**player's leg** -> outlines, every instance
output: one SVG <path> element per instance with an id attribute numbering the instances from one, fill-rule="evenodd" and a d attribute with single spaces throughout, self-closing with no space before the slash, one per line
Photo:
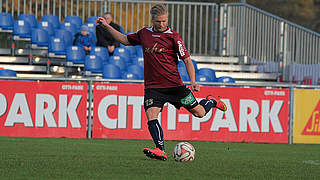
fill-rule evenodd
<path id="1" fill-rule="evenodd" d="M 161 108 L 159 107 L 151 107 L 147 109 L 146 114 L 148 121 L 148 129 L 157 148 L 158 148 L 163 151 L 164 151 L 164 146 L 163 131 L 161 126 L 157 118 L 158 118 L 159 112 L 160 114 Z"/>
<path id="2" fill-rule="evenodd" d="M 185 108 L 195 116 L 201 118 L 205 116 L 213 107 L 220 109 L 218 110 L 226 111 L 227 109 L 225 104 L 221 101 L 214 98 L 210 95 L 203 99 L 198 103 L 192 92 L 189 88 L 185 87 L 180 89 L 179 88 L 179 93 L 181 93 L 181 98 L 178 107 L 181 106 L 185 107 Z"/>
<path id="3" fill-rule="evenodd" d="M 216 108 L 224 112 L 227 110 L 225 103 L 218 99 L 217 99 L 210 95 L 209 94 L 206 98 L 201 100 L 197 106 L 188 109 L 194 116 L 202 118 L 203 117 L 213 108 Z"/>
<path id="4" fill-rule="evenodd" d="M 161 160 L 165 160 L 167 159 L 167 155 L 164 151 L 164 144 L 163 131 L 161 126 L 158 120 L 158 116 L 161 111 L 163 106 L 165 102 L 161 96 L 163 96 L 162 94 L 154 90 L 147 90 L 149 89 L 145 90 L 145 97 L 144 106 L 146 113 L 146 114 L 148 121 L 148 129 L 156 147 L 157 148 L 144 148 L 143 151 L 146 155 L 147 156 L 151 158 L 155 158 Z"/>

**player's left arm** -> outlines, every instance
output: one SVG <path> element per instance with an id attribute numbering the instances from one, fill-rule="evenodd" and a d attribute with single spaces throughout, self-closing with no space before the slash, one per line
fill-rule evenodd
<path id="1" fill-rule="evenodd" d="M 193 63 L 190 57 L 186 57 L 188 58 L 183 59 L 183 61 L 186 67 L 187 72 L 189 76 L 191 85 L 191 89 L 194 91 L 199 91 L 200 89 L 199 85 L 196 83 L 195 78 L 195 71 Z"/>

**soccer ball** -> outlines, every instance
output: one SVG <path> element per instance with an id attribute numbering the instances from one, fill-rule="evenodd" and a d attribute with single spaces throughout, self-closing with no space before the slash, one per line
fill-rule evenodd
<path id="1" fill-rule="evenodd" d="M 176 161 L 181 162 L 185 162 L 194 160 L 195 153 L 195 149 L 190 143 L 186 142 L 181 142 L 177 144 L 176 144 L 173 150 L 173 156 L 175 160 Z"/>

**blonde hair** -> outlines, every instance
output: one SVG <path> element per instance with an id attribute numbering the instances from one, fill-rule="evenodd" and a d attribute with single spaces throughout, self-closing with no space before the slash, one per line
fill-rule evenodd
<path id="1" fill-rule="evenodd" d="M 152 15 L 152 19 L 153 19 L 157 16 L 164 15 L 164 14 L 168 14 L 168 12 L 167 7 L 163 4 L 157 4 L 155 5 L 151 8 L 150 13 Z"/>

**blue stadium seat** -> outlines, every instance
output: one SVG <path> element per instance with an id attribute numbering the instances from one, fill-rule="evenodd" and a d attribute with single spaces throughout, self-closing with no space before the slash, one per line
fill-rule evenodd
<path id="1" fill-rule="evenodd" d="M 82 20 L 80 16 L 66 16 L 64 23 L 65 22 L 69 22 L 75 25 L 76 25 L 77 31 L 80 31 L 80 29 L 82 25 Z"/>
<path id="2" fill-rule="evenodd" d="M 37 28 L 39 28 L 43 29 L 47 31 L 49 36 L 54 36 L 55 30 L 53 26 L 50 22 L 46 21 L 40 21 L 42 22 L 38 22 Z"/>
<path id="3" fill-rule="evenodd" d="M 231 77 L 227 76 L 221 76 L 223 77 L 219 77 L 217 80 L 218 82 L 225 83 L 235 83 L 235 79 Z"/>
<path id="4" fill-rule="evenodd" d="M 11 14 L 9 13 L 0 13 L 0 28 L 3 30 L 13 30 L 14 19 L 13 18 Z"/>
<path id="5" fill-rule="evenodd" d="M 122 78 L 122 74 L 120 68 L 117 66 L 113 64 L 105 64 L 103 67 L 103 78 L 108 79 L 120 79 Z"/>
<path id="6" fill-rule="evenodd" d="M 30 27 L 32 28 L 36 28 L 37 26 L 37 21 L 35 15 L 31 14 L 20 14 L 18 18 L 18 20 L 23 20 L 29 23 Z"/>
<path id="7" fill-rule="evenodd" d="M 141 79 L 138 75 L 133 73 L 126 72 L 122 75 L 122 79 L 135 80 L 141 80 Z"/>
<path id="8" fill-rule="evenodd" d="M 96 46 L 95 48 L 94 46 L 90 52 L 90 54 L 99 56 L 103 61 L 104 65 L 105 64 L 109 62 L 109 54 L 108 50 L 104 47 L 102 47 Z"/>
<path id="9" fill-rule="evenodd" d="M 103 63 L 102 59 L 98 56 L 94 55 L 87 55 L 85 58 L 84 69 L 88 71 L 91 71 L 93 73 L 102 73 L 103 71 Z"/>
<path id="10" fill-rule="evenodd" d="M 33 29 L 32 32 L 31 43 L 41 47 L 48 46 L 49 38 L 48 32 L 46 30 L 39 28 L 35 28 L 37 29 Z"/>
<path id="11" fill-rule="evenodd" d="M 129 50 L 125 47 L 117 47 L 119 48 L 115 48 L 114 53 L 113 55 L 116 56 L 120 56 L 122 60 L 123 59 L 126 63 L 127 64 L 132 64 L 131 60 L 130 56 L 131 58 Z"/>
<path id="12" fill-rule="evenodd" d="M 119 67 L 121 71 L 126 71 L 126 65 L 127 67 L 125 60 L 119 56 L 113 56 L 109 57 L 109 63 L 112 64 L 113 64 Z"/>
<path id="13" fill-rule="evenodd" d="M 72 46 L 73 42 L 73 37 L 71 32 L 67 30 L 63 29 L 57 29 L 55 32 L 55 37 L 63 39 L 65 44 L 66 44 L 66 47 L 71 46 Z"/>
<path id="14" fill-rule="evenodd" d="M 196 82 L 211 82 L 211 80 L 208 76 L 200 74 L 201 75 L 197 74 L 196 75 Z"/>
<path id="15" fill-rule="evenodd" d="M 88 23 L 92 23 L 96 24 L 96 20 L 100 17 L 98 16 L 90 16 L 92 17 L 88 17 Z"/>
<path id="16" fill-rule="evenodd" d="M 188 75 L 182 75 L 180 74 L 182 81 L 190 81 L 190 79 Z"/>
<path id="17" fill-rule="evenodd" d="M 136 57 L 132 58 L 132 64 L 142 66 L 140 67 L 144 68 L 144 58 L 142 57 Z"/>
<path id="18" fill-rule="evenodd" d="M 184 62 L 181 60 L 179 60 L 178 63 L 178 70 L 180 74 L 181 77 L 184 76 L 190 77 L 189 76 L 186 69 Z"/>
<path id="19" fill-rule="evenodd" d="M 77 46 L 69 46 L 68 48 L 67 46 L 66 55 L 66 60 L 69 61 L 73 62 L 75 64 L 84 64 L 85 60 L 85 51 L 81 48 L 80 48 Z"/>
<path id="20" fill-rule="evenodd" d="M 49 46 L 48 51 L 55 54 L 56 55 L 66 55 L 66 47 L 63 39 L 54 37 L 51 37 L 49 41 Z"/>
<path id="21" fill-rule="evenodd" d="M 139 57 L 143 57 L 143 51 L 142 47 L 138 45 L 139 46 L 135 46 L 136 48 L 136 56 Z"/>
<path id="22" fill-rule="evenodd" d="M 139 77 L 138 78 L 142 80 L 143 78 L 144 80 L 144 70 L 141 66 L 137 65 L 129 65 L 131 66 L 127 67 L 127 73 L 130 73 L 135 74 Z"/>
<path id="23" fill-rule="evenodd" d="M 63 29 L 68 31 L 72 34 L 73 38 L 74 36 L 78 31 L 76 25 L 73 24 L 69 22 L 65 22 L 60 25 L 60 29 Z"/>
<path id="24" fill-rule="evenodd" d="M 94 23 L 89 23 L 85 25 L 88 27 L 88 32 L 93 33 L 95 34 L 96 32 L 96 24 Z"/>
<path id="25" fill-rule="evenodd" d="M 0 76 L 12 77 L 16 77 L 17 76 L 15 71 L 7 69 L 0 69 Z"/>
<path id="26" fill-rule="evenodd" d="M 59 29 L 60 25 L 60 22 L 58 16 L 50 14 L 49 14 L 42 16 L 42 21 L 47 21 L 51 23 L 53 25 L 54 29 Z"/>
<path id="27" fill-rule="evenodd" d="M 198 72 L 199 75 L 204 75 L 210 78 L 211 82 L 217 82 L 217 80 L 216 75 L 214 70 L 210 68 L 200 68 Z"/>
<path id="28" fill-rule="evenodd" d="M 30 24 L 23 20 L 18 20 L 14 22 L 13 35 L 19 36 L 21 38 L 31 38 L 31 32 L 32 32 Z"/>
<path id="29" fill-rule="evenodd" d="M 137 51 L 136 53 L 137 49 L 135 46 L 125 46 L 125 47 L 128 51 L 130 55 L 131 58 L 137 57 Z"/>
<path id="30" fill-rule="evenodd" d="M 88 31 L 93 38 L 94 42 L 95 45 L 97 43 L 96 32 L 96 24 L 94 23 L 89 23 L 85 25 L 88 27 Z"/>
<path id="31" fill-rule="evenodd" d="M 191 59 L 193 63 L 195 71 L 195 73 L 198 73 L 198 69 L 199 70 L 197 66 L 197 62 L 193 59 Z"/>

